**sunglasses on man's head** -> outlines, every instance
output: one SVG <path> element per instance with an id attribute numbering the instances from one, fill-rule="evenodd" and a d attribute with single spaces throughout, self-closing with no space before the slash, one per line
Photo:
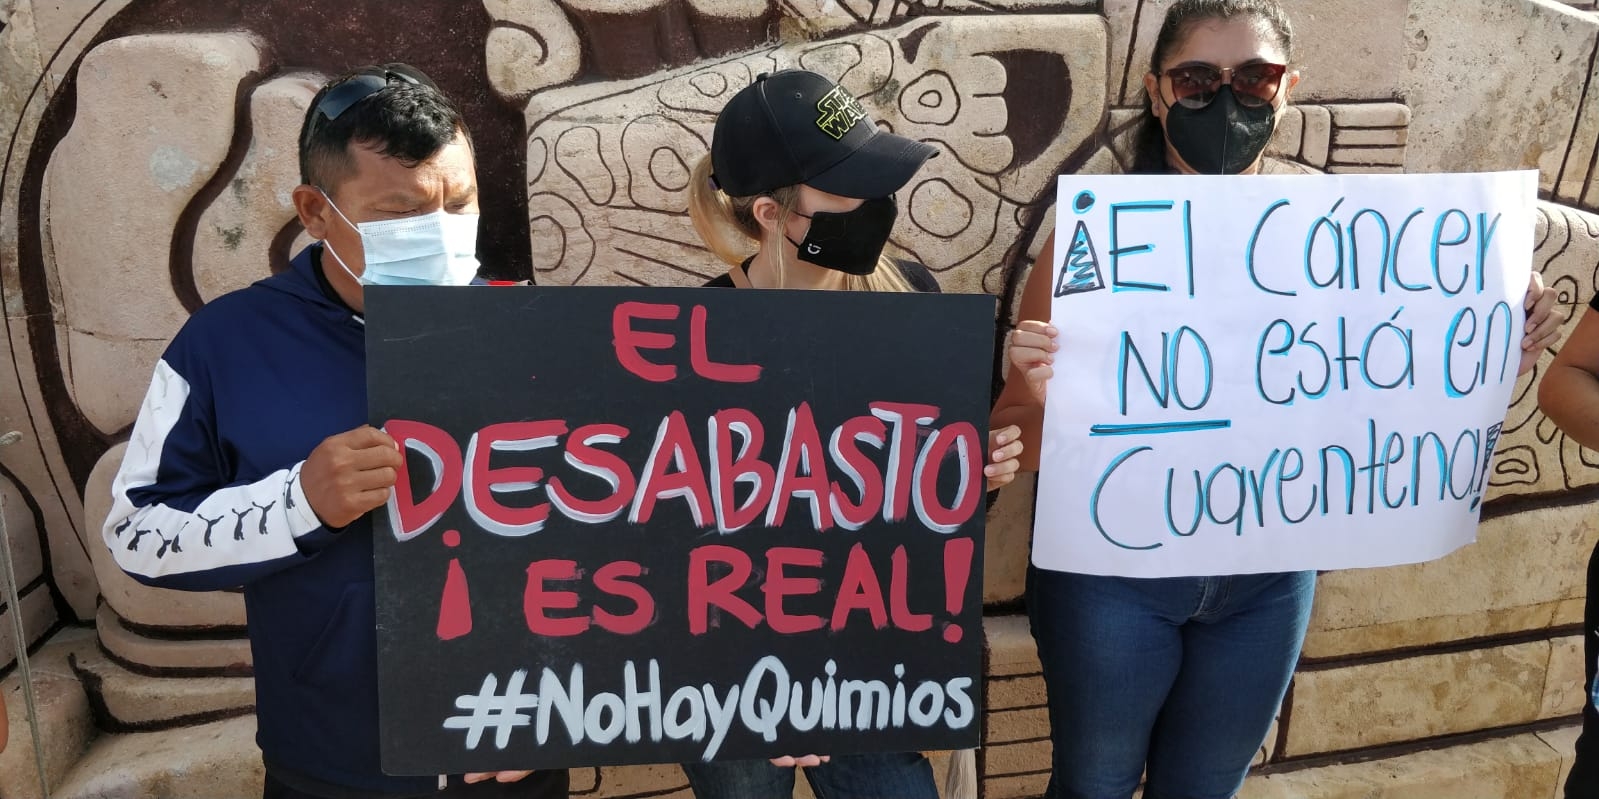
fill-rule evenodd
<path id="1" fill-rule="evenodd" d="M 394 63 L 376 67 L 365 68 L 340 81 L 324 92 L 311 117 L 311 124 L 307 126 L 307 139 L 312 129 L 320 124 L 333 121 L 359 102 L 393 83 L 405 83 L 437 88 L 436 84 L 420 71 L 402 63 Z"/>
<path id="2" fill-rule="evenodd" d="M 1171 68 L 1156 75 L 1169 77 L 1176 103 L 1192 109 L 1199 109 L 1207 106 L 1215 99 L 1224 83 L 1231 86 L 1237 102 L 1245 107 L 1259 107 L 1271 103 L 1278 95 L 1287 66 L 1283 64 L 1259 62 L 1232 68 L 1222 68 L 1207 64 L 1192 64 Z"/>

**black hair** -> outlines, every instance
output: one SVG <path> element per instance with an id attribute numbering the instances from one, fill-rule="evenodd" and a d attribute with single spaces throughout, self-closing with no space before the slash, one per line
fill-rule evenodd
<path id="1" fill-rule="evenodd" d="M 353 172 L 354 162 L 348 146 L 353 142 L 369 146 L 411 168 L 427 160 L 453 141 L 458 132 L 471 144 L 470 132 L 458 109 L 442 92 L 432 86 L 395 80 L 351 106 L 331 121 L 320 115 L 319 107 L 324 96 L 344 80 L 340 79 L 327 83 L 312 100 L 300 131 L 299 162 L 302 182 L 330 192 Z"/>
<path id="2" fill-rule="evenodd" d="M 1204 21 L 1249 16 L 1263 22 L 1275 37 L 1285 56 L 1291 60 L 1293 33 L 1288 17 L 1276 0 L 1179 0 L 1168 9 L 1154 45 L 1149 69 L 1150 73 L 1158 73 L 1171 50 L 1184 40 L 1194 25 Z M 1166 142 L 1163 127 L 1152 111 L 1153 98 L 1146 97 L 1143 116 L 1135 132 L 1130 173 L 1149 174 L 1166 172 L 1170 169 L 1166 159 Z"/>

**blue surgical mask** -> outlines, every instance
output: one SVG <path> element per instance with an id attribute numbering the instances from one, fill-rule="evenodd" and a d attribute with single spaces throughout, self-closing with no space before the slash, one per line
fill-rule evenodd
<path id="1" fill-rule="evenodd" d="M 360 234 L 365 256 L 365 270 L 358 277 L 325 240 L 322 244 L 347 273 L 364 285 L 411 285 L 456 286 L 469 284 L 477 274 L 479 263 L 475 256 L 479 214 L 450 214 L 441 210 L 420 216 L 353 224 L 328 198 L 329 204 L 342 219 Z"/>

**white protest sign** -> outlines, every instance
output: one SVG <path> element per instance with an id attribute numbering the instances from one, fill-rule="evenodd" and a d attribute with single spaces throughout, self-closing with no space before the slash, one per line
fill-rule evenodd
<path id="1" fill-rule="evenodd" d="M 1065 176 L 1059 182 L 1051 315 L 1061 343 L 1047 397 L 1032 560 L 1043 569 L 1134 577 L 1191 576 L 1379 566 L 1433 560 L 1473 540 L 1494 447 L 1516 378 L 1533 246 L 1536 172 L 1449 175 L 1205 176 Z"/>

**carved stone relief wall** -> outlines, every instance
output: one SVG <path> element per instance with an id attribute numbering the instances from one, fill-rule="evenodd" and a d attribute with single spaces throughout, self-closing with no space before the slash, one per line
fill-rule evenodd
<path id="1" fill-rule="evenodd" d="M 170 796 L 232 795 L 257 781 L 242 603 L 237 593 L 183 594 L 148 589 L 120 574 L 99 540 L 112 475 L 129 441 L 129 428 L 155 358 L 191 311 L 281 267 L 305 241 L 288 200 L 297 179 L 293 134 L 319 83 L 357 64 L 399 59 L 418 65 L 460 101 L 475 136 L 483 194 L 482 254 L 489 274 L 553 285 L 694 285 L 724 269 L 695 241 L 685 213 L 689 171 L 706 150 L 717 109 L 757 73 L 797 65 L 836 77 L 889 129 L 939 144 L 941 152 L 905 190 L 892 247 L 931 266 L 945 289 L 1000 296 L 999 347 L 1033 256 L 1051 227 L 1055 175 L 1121 170 L 1144 100 L 1141 80 L 1167 0 L 494 0 L 442 3 L 132 0 L 0 1 L 0 430 L 21 429 L 25 442 L 0 451 L 0 489 L 24 601 L 0 612 L 0 675 L 11 662 L 9 613 L 22 612 L 54 730 L 48 754 L 57 796 L 89 796 L 121 779 L 173 786 Z M 1546 765 L 1570 748 L 1545 721 L 1571 718 L 1581 705 L 1582 567 L 1599 531 L 1585 504 L 1599 495 L 1599 456 L 1570 442 L 1538 412 L 1528 378 L 1509 413 L 1479 543 L 1435 564 L 1325 575 L 1302 670 L 1245 796 L 1307 796 L 1312 778 L 1339 781 L 1344 759 L 1401 774 L 1449 757 Z M 1305 78 L 1271 148 L 1275 170 L 1341 173 L 1539 169 L 1542 193 L 1535 265 L 1560 292 L 1562 314 L 1575 320 L 1599 284 L 1599 20 L 1594 3 L 1538 0 L 1283 0 L 1299 32 L 1294 60 Z M 985 797 L 1038 796 L 1049 750 L 1037 661 L 1019 609 L 1033 487 L 1030 478 L 1005 491 L 992 513 L 985 588 L 990 656 L 988 745 L 981 753 Z M 581 771 L 573 789 L 594 797 L 687 796 L 674 767 Z M 30 796 L 32 757 L 13 701 L 13 745 L 0 759 L 0 797 Z M 170 754 L 183 735 L 228 742 L 207 754 Z M 113 766 L 134 752 L 169 751 L 147 772 Z M 1378 685 L 1390 707 L 1375 711 L 1347 697 Z M 1452 746 L 1448 736 L 1501 729 L 1494 743 Z"/>

